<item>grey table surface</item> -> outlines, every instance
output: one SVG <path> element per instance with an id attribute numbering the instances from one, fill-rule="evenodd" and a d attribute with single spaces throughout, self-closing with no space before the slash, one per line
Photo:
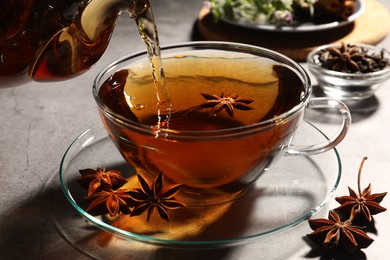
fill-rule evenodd
<path id="1" fill-rule="evenodd" d="M 210 259 L 330 259 L 331 257 L 311 246 L 303 237 L 311 231 L 306 221 L 287 231 L 245 246 L 215 250 L 197 251 L 174 250 L 147 246 L 142 250 L 138 250 L 139 245 L 122 251 L 105 245 L 96 237 L 81 237 L 76 242 L 71 235 L 66 233 L 66 227 L 58 227 L 51 216 L 52 198 L 57 196 L 56 206 L 70 213 L 72 217 L 81 218 L 69 205 L 62 193 L 58 179 L 59 165 L 64 152 L 77 135 L 100 120 L 91 92 L 92 83 L 96 74 L 110 62 L 128 53 L 145 49 L 136 32 L 135 24 L 127 16 L 121 16 L 109 47 L 103 58 L 88 72 L 72 80 L 54 83 L 39 83 L 31 82 L 24 85 L 0 89 L 0 255 L 0 259 L 172 259 L 198 259 L 206 256 Z M 353 121 L 352 126 L 346 138 L 337 148 L 340 154 L 343 169 L 341 182 L 335 196 L 344 195 L 347 191 L 347 186 L 356 187 L 356 176 L 358 167 L 363 156 L 367 156 L 368 160 L 365 165 L 363 183 L 372 182 L 375 192 L 387 191 L 390 187 L 390 156 L 389 152 L 390 104 L 390 79 L 377 91 L 375 96 L 358 106 L 351 107 Z M 152 3 L 159 29 L 161 44 L 188 41 L 194 38 L 194 23 L 204 0 L 169 0 L 161 1 L 153 0 Z M 375 217 L 375 228 L 370 235 L 375 241 L 370 247 L 352 256 L 351 259 L 390 259 L 389 249 L 390 243 L 390 213 L 386 212 Z M 314 116 L 308 114 L 309 119 L 327 134 L 336 131 L 339 125 L 331 118 Z M 337 204 L 332 198 L 327 206 L 315 216 L 322 217 L 327 216 L 327 209 L 336 208 Z M 377 45 L 390 49 L 390 35 Z M 390 209 L 390 198 L 385 198 L 382 205 Z M 390 1 L 382 0 L 385 5 L 390 9 Z M 334 258 L 345 259 L 345 254 Z"/>

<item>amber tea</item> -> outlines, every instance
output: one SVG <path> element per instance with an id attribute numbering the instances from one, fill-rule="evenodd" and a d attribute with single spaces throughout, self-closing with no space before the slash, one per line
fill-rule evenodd
<path id="1" fill-rule="evenodd" d="M 154 81 L 150 72 L 150 65 L 148 61 L 131 64 L 128 68 L 117 71 L 102 84 L 98 93 L 101 102 L 113 112 L 131 121 L 131 126 L 120 123 L 102 112 L 102 119 L 112 138 L 125 159 L 141 173 L 153 179 L 160 171 L 171 182 L 185 185 L 184 191 L 195 197 L 234 196 L 242 192 L 244 187 L 256 180 L 282 149 L 290 143 L 294 132 L 301 118 L 301 112 L 287 119 L 282 118 L 273 126 L 259 130 L 250 127 L 260 122 L 273 119 L 292 109 L 299 104 L 305 91 L 303 82 L 293 70 L 272 60 L 247 54 L 213 50 L 193 51 L 163 58 L 166 80 L 166 88 L 170 96 L 171 105 L 169 110 L 157 103 Z"/>

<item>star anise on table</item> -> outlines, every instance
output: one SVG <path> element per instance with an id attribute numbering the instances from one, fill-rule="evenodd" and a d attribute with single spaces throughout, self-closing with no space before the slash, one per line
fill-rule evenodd
<path id="1" fill-rule="evenodd" d="M 329 219 L 309 219 L 309 225 L 315 231 L 307 235 L 307 236 L 325 248 L 333 248 L 340 247 L 349 252 L 368 247 L 374 240 L 366 234 L 365 227 L 360 226 L 359 216 L 362 217 L 365 223 L 372 221 L 372 215 L 385 211 L 386 209 L 379 204 L 387 193 L 371 194 L 371 184 L 366 188 L 362 192 L 360 188 L 360 182 L 362 170 L 364 163 L 368 157 L 364 157 L 361 162 L 358 174 L 358 184 L 359 194 L 357 194 L 349 187 L 350 196 L 345 196 L 337 197 L 336 200 L 342 205 L 337 208 L 329 212 Z M 348 219 L 343 222 L 342 219 Z"/>
<path id="2" fill-rule="evenodd" d="M 86 210 L 87 212 L 96 214 L 101 215 L 109 213 L 113 217 L 120 213 L 127 214 L 131 214 L 130 207 L 134 207 L 134 202 L 132 198 L 129 194 L 130 191 L 126 189 L 119 189 L 115 190 L 109 189 L 111 190 L 104 190 L 93 194 L 88 198 L 92 200 L 91 202 Z"/>
<path id="3" fill-rule="evenodd" d="M 165 220 L 170 221 L 168 210 L 172 209 L 176 209 L 182 207 L 186 207 L 186 205 L 176 200 L 174 197 L 180 190 L 183 186 L 182 184 L 166 185 L 164 183 L 164 176 L 160 171 L 160 174 L 156 177 L 155 181 L 151 184 L 140 174 L 137 175 L 141 187 L 133 191 L 129 194 L 136 203 L 136 206 L 134 207 L 130 216 L 137 216 L 147 211 L 147 221 L 149 221 L 155 209 L 156 209 L 160 217 Z"/>
<path id="4" fill-rule="evenodd" d="M 361 174 L 364 162 L 368 157 L 364 157 L 362 161 L 359 169 L 358 178 L 358 194 L 348 186 L 350 196 L 335 197 L 335 200 L 341 204 L 338 208 L 334 209 L 337 211 L 342 213 L 351 214 L 355 214 L 360 217 L 364 220 L 368 222 L 372 222 L 372 215 L 374 215 L 386 211 L 387 209 L 378 204 L 383 200 L 387 193 L 387 192 L 371 194 L 371 183 L 361 192 L 360 184 Z"/>
<path id="5" fill-rule="evenodd" d="M 310 219 L 309 222 L 310 227 L 315 231 L 307 235 L 311 239 L 325 248 L 329 249 L 333 249 L 339 247 L 344 249 L 349 252 L 352 252 L 359 249 L 363 248 L 367 248 L 373 241 L 365 232 L 365 228 L 363 227 L 353 226 L 351 219 L 345 221 L 341 221 L 339 215 L 333 211 L 329 211 L 328 219 Z"/>
<path id="6" fill-rule="evenodd" d="M 234 117 L 234 109 L 247 110 L 249 110 L 254 109 L 247 105 L 255 101 L 251 99 L 238 99 L 238 94 L 236 93 L 229 96 L 225 96 L 223 92 L 222 92 L 220 96 L 216 95 L 212 95 L 204 93 L 200 94 L 207 100 L 206 102 L 201 104 L 200 107 L 207 108 L 213 107 L 209 115 L 213 115 L 225 109 L 228 114 L 232 117 Z"/>
<path id="7" fill-rule="evenodd" d="M 96 192 L 104 190 L 115 189 L 123 186 L 127 181 L 121 174 L 119 171 L 112 170 L 106 171 L 105 169 L 99 168 L 95 170 L 89 168 L 85 169 L 79 170 L 80 174 L 82 175 L 78 181 L 84 188 L 88 189 L 88 196 L 90 196 Z"/>
<path id="8" fill-rule="evenodd" d="M 321 54 L 319 58 L 321 62 L 321 66 L 325 68 L 337 71 L 346 72 L 355 72 L 359 71 L 359 66 L 357 62 L 364 58 L 365 54 L 361 48 L 352 45 L 348 45 L 343 42 L 340 48 L 330 47 L 324 50 Z"/>

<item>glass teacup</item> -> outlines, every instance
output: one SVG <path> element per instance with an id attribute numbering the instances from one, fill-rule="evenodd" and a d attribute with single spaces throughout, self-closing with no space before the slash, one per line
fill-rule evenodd
<path id="1" fill-rule="evenodd" d="M 245 193 L 260 176 L 283 155 L 309 155 L 328 151 L 342 141 L 350 126 L 351 117 L 348 109 L 342 102 L 328 98 L 310 98 L 312 91 L 309 77 L 303 68 L 291 59 L 273 51 L 258 47 L 234 43 L 214 42 L 189 42 L 162 47 L 162 62 L 165 70 L 167 89 L 172 103 L 158 105 L 150 65 L 146 51 L 132 54 L 114 62 L 98 74 L 93 86 L 93 94 L 97 104 L 102 121 L 110 137 L 126 161 L 134 167 L 137 173 L 142 175 L 152 183 L 161 172 L 168 183 L 184 185 L 179 195 L 184 203 L 190 206 L 210 205 L 230 201 Z M 340 112 L 342 119 L 341 129 L 334 136 L 324 143 L 301 146 L 292 145 L 294 134 L 302 122 L 306 108 L 331 108 Z"/>

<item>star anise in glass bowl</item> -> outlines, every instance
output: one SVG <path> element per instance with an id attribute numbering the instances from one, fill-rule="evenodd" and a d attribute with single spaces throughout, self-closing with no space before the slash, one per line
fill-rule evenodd
<path id="1" fill-rule="evenodd" d="M 307 57 L 307 62 L 309 70 L 315 77 L 319 86 L 325 94 L 334 98 L 345 101 L 353 101 L 365 99 L 372 96 L 382 83 L 390 78 L 390 52 L 378 46 L 356 43 L 336 43 L 334 44 L 324 45 L 317 48 L 310 52 Z"/>

